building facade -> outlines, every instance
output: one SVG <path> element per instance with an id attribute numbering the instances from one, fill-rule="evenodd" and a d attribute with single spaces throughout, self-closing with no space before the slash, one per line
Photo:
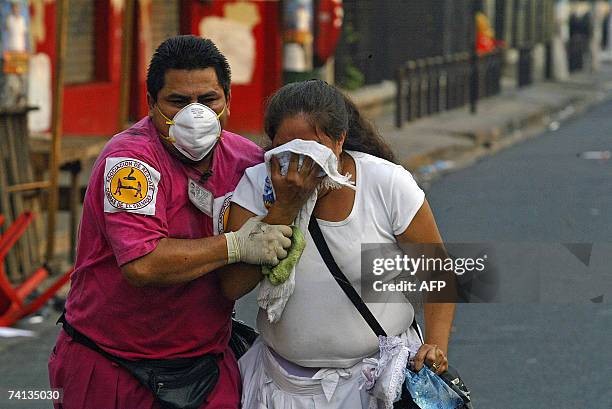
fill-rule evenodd
<path id="1" fill-rule="evenodd" d="M 421 0 L 380 2 L 375 0 L 345 1 L 345 22 L 343 36 L 336 54 L 336 77 L 340 84 L 356 72 L 362 73 L 364 84 L 374 84 L 384 80 L 394 79 L 397 68 L 409 60 L 446 56 L 457 53 L 472 51 L 475 45 L 474 34 L 475 26 L 474 17 L 476 10 L 484 13 L 490 22 L 497 40 L 503 41 L 507 50 L 529 49 L 529 53 L 522 55 L 531 59 L 536 45 L 550 42 L 554 14 L 554 0 Z"/>
<path id="2" fill-rule="evenodd" d="M 65 61 L 65 74 L 63 128 L 66 135 L 111 135 L 121 130 L 120 115 L 122 39 L 125 19 L 132 19 L 133 40 L 130 64 L 128 101 L 130 121 L 135 121 L 147 114 L 145 79 L 148 61 L 157 45 L 166 38 L 179 34 L 192 34 L 212 38 L 228 58 L 233 71 L 230 129 L 239 132 L 259 132 L 262 127 L 264 100 L 281 85 L 282 77 L 280 62 L 281 42 L 279 32 L 279 2 L 275 1 L 189 0 L 136 0 L 133 15 L 127 16 L 125 12 L 126 0 L 69 0 L 67 46 Z M 32 25 L 33 56 L 46 56 L 51 63 L 49 71 L 29 80 L 33 83 L 48 84 L 55 72 L 56 34 L 56 3 L 52 1 L 32 0 L 30 9 Z"/>

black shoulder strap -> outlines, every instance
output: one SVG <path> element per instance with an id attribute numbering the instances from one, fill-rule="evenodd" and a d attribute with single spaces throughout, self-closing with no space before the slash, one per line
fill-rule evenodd
<path id="1" fill-rule="evenodd" d="M 74 341 L 83 345 L 97 352 L 105 357 L 111 361 L 119 363 L 120 358 L 114 356 L 101 349 L 96 343 L 89 338 L 72 327 L 66 320 L 65 316 L 66 310 L 64 309 L 61 315 L 56 322 L 56 326 L 58 323 L 62 323 L 63 329 Z"/>
<path id="2" fill-rule="evenodd" d="M 309 231 L 318 250 L 324 262 L 338 284 L 354 305 L 373 331 L 378 336 L 387 336 L 385 331 L 362 299 L 338 266 L 335 261 L 323 236 L 315 217 L 311 216 L 309 223 Z"/>

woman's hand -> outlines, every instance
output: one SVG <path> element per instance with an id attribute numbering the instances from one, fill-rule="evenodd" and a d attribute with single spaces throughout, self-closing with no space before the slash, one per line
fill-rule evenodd
<path id="1" fill-rule="evenodd" d="M 448 361 L 444 351 L 434 344 L 422 344 L 413 361 L 413 368 L 416 373 L 422 368 L 424 364 L 428 366 L 435 373 L 439 375 L 448 369 Z"/>
<path id="2" fill-rule="evenodd" d="M 275 220 L 282 220 L 286 223 L 291 223 L 307 200 L 313 193 L 324 176 L 319 176 L 321 169 L 310 157 L 305 157 L 302 166 L 298 170 L 298 163 L 299 155 L 292 153 L 287 173 L 284 177 L 281 173 L 279 160 L 274 156 L 271 159 L 271 180 L 274 187 L 275 197 L 275 201 L 273 205 L 269 210 L 268 216 L 273 214 Z M 279 214 L 283 215 L 279 218 Z"/>

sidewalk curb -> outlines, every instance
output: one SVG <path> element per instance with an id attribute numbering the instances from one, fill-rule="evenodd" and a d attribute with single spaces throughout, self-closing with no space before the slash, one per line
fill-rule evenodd
<path id="1" fill-rule="evenodd" d="M 386 80 L 378 84 L 368 85 L 364 86 L 357 90 L 351 91 L 345 90 L 343 91 L 366 117 L 371 118 L 386 113 L 392 112 L 395 108 L 396 85 L 394 81 Z"/>
<path id="2" fill-rule="evenodd" d="M 575 97 L 571 98 L 563 105 L 554 107 L 546 107 L 525 117 L 517 118 L 510 118 L 503 125 L 492 127 L 487 131 L 472 135 L 461 135 L 473 138 L 475 146 L 462 152 L 457 152 L 455 147 L 443 148 L 435 150 L 430 153 L 415 156 L 406 159 L 400 163 L 411 171 L 416 180 L 426 185 L 439 177 L 470 166 L 481 159 L 495 154 L 505 149 L 535 137 L 547 129 L 554 130 L 564 123 L 578 116 L 598 104 L 612 100 L 612 92 L 605 93 L 601 92 L 586 98 Z M 433 166 L 425 166 L 417 167 L 413 166 L 415 162 L 427 161 Z M 447 164 L 437 171 L 436 163 L 452 161 L 451 167 Z"/>

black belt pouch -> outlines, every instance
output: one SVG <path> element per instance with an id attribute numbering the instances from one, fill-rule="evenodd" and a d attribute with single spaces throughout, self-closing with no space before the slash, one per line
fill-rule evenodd
<path id="1" fill-rule="evenodd" d="M 99 353 L 128 370 L 138 381 L 151 390 L 163 409 L 197 409 L 203 404 L 216 385 L 219 377 L 218 355 L 208 354 L 200 357 L 163 360 L 152 360 L 148 359 L 134 360 L 128 360 L 116 357 L 103 350 L 90 339 L 76 330 L 66 322 L 64 314 L 57 320 L 63 324 L 63 328 L 74 340 Z"/>

